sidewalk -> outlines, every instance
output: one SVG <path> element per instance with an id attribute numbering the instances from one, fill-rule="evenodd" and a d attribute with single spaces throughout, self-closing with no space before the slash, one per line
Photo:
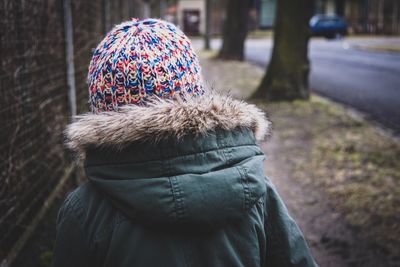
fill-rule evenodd
<path id="1" fill-rule="evenodd" d="M 375 38 L 368 36 L 370 37 L 361 37 L 353 36 L 345 39 L 350 48 L 365 50 L 375 52 L 389 52 L 400 53 L 400 37 L 386 37 L 376 36 Z"/>
<path id="2" fill-rule="evenodd" d="M 395 258 L 399 251 L 399 208 L 397 204 L 400 199 L 398 192 L 400 178 L 398 172 L 400 167 L 396 160 L 400 155 L 400 145 L 390 137 L 384 135 L 371 125 L 342 107 L 318 97 L 313 96 L 310 102 L 298 101 L 291 103 L 276 103 L 272 104 L 258 103 L 260 107 L 266 110 L 274 126 L 273 138 L 261 146 L 267 156 L 266 163 L 266 173 L 276 186 L 287 204 L 289 210 L 303 231 L 320 266 L 336 267 L 351 266 L 398 266 L 400 260 Z M 225 92 L 229 91 L 234 97 L 247 98 L 256 87 L 263 74 L 264 70 L 248 63 L 226 62 L 211 59 L 213 52 L 200 52 L 205 80 L 217 90 Z"/>

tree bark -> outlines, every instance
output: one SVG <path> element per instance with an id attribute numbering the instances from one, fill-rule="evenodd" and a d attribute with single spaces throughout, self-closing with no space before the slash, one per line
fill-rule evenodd
<path id="1" fill-rule="evenodd" d="M 244 44 L 247 34 L 248 26 L 249 8 L 252 0 L 230 0 L 226 2 L 227 7 L 226 14 L 226 19 L 224 23 L 223 36 L 223 44 L 221 50 L 219 51 L 218 58 L 224 59 L 237 60 L 244 60 Z"/>
<path id="2" fill-rule="evenodd" d="M 274 44 L 271 59 L 264 77 L 256 92 L 251 96 L 254 98 L 262 98 L 271 101 L 275 101 L 301 99 L 308 99 L 310 94 L 308 86 L 308 78 L 310 69 L 310 65 L 308 57 L 308 42 L 310 37 L 309 24 L 309 20 L 313 11 L 313 0 L 277 0 L 277 6 L 274 36 Z"/>

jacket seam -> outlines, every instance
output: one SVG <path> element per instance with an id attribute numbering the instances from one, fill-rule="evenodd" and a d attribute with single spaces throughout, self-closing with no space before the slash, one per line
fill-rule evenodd
<path id="1" fill-rule="evenodd" d="M 88 239 L 84 232 L 82 225 L 82 224 L 79 219 L 74 212 L 73 214 L 72 212 L 72 215 L 78 223 L 79 227 L 78 226 L 79 230 L 79 231 L 82 236 L 86 246 L 87 246 L 88 251 L 92 251 L 92 248 L 91 243 Z"/>
<path id="2" fill-rule="evenodd" d="M 228 159 L 225 154 L 225 150 L 230 149 L 228 148 L 254 147 L 258 147 L 256 143 L 252 143 L 250 144 L 246 144 L 231 146 L 223 146 L 213 149 L 198 152 L 192 153 L 182 154 L 177 156 L 171 157 L 163 157 L 158 159 L 150 160 L 146 160 L 133 162 L 113 163 L 104 163 L 85 165 L 86 169 L 87 168 L 102 166 L 116 166 L 127 165 L 135 163 L 148 163 L 167 160 L 172 160 L 178 158 L 192 156 L 199 155 L 207 153 L 216 151 L 221 150 L 225 157 L 228 162 Z M 218 144 L 222 142 L 217 141 Z"/>
<path id="3" fill-rule="evenodd" d="M 244 168 L 240 166 L 237 166 L 237 170 L 240 176 L 240 181 L 243 187 L 244 203 L 244 208 L 245 210 L 249 210 L 251 205 L 250 204 L 250 192 L 247 181 L 246 177 L 247 175 L 247 170 Z"/>
<path id="4" fill-rule="evenodd" d="M 171 176 L 173 177 L 169 177 L 172 189 L 173 197 L 175 201 L 175 205 L 174 206 L 175 208 L 177 221 L 183 220 L 184 219 L 186 214 L 185 210 L 185 206 L 183 198 L 183 192 L 179 186 L 179 182 L 177 177 L 175 176 Z"/>
<path id="5" fill-rule="evenodd" d="M 171 190 L 171 194 L 173 198 L 174 203 L 172 211 L 172 216 L 175 221 L 177 221 L 178 220 L 177 211 L 175 203 L 176 199 L 174 192 L 174 188 L 172 182 L 171 177 L 168 177 L 168 179 L 170 184 Z"/>
<path id="6" fill-rule="evenodd" d="M 219 132 L 216 132 L 216 138 L 217 146 L 222 148 L 218 149 L 215 150 L 220 150 L 223 156 L 226 163 L 229 164 L 228 162 L 229 160 L 227 156 L 226 151 L 227 145 L 224 143 L 223 138 L 222 139 Z"/>
<path id="7" fill-rule="evenodd" d="M 70 194 L 70 196 L 67 203 L 66 201 L 66 206 L 70 211 L 76 218 L 80 226 L 83 227 L 83 222 L 77 218 L 81 218 L 84 216 L 83 207 L 81 203 L 80 198 L 77 192 L 75 191 Z"/>
<path id="8" fill-rule="evenodd" d="M 88 249 L 89 250 L 93 249 L 92 248 L 91 242 L 85 234 L 85 232 L 83 229 L 83 223 L 80 218 L 84 217 L 84 213 L 82 210 L 83 208 L 80 202 L 80 198 L 75 191 L 70 194 L 65 203 L 65 208 L 67 209 L 63 217 L 61 222 L 65 220 L 68 215 L 73 217 L 79 226 L 79 230 Z"/>
<path id="9" fill-rule="evenodd" d="M 113 217 L 111 223 L 107 224 L 107 226 L 105 226 L 103 230 L 98 233 L 95 234 L 93 238 L 93 242 L 100 241 L 104 239 L 105 238 L 109 237 L 109 236 L 112 232 L 116 230 L 117 226 L 118 228 L 120 224 L 126 220 L 129 220 L 121 216 L 119 212 L 117 212 Z"/>

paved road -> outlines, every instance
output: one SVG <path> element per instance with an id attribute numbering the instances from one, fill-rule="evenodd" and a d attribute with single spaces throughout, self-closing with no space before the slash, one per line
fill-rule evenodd
<path id="1" fill-rule="evenodd" d="M 380 45 L 389 44 L 400 44 L 400 38 L 387 38 L 371 39 L 365 38 L 337 40 L 331 41 L 317 38 L 310 41 L 310 57 L 312 65 L 312 70 L 310 76 L 310 85 L 313 91 L 317 93 L 354 108 L 364 113 L 370 118 L 400 134 L 400 53 L 374 52 L 354 48 L 355 45 L 367 45 L 376 44 Z M 246 58 L 264 67 L 268 63 L 272 46 L 271 39 L 253 39 L 246 42 Z M 218 48 L 221 44 L 220 40 L 213 40 L 213 48 Z"/>

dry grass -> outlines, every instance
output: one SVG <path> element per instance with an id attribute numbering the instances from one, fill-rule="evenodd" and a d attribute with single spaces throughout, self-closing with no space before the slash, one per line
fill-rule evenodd
<path id="1" fill-rule="evenodd" d="M 305 183 L 311 183 L 327 194 L 333 207 L 343 213 L 348 223 L 360 232 L 361 236 L 383 250 L 394 255 L 399 255 L 400 251 L 400 171 L 400 146 L 398 142 L 389 136 L 383 134 L 367 122 L 350 114 L 347 110 L 338 105 L 313 97 L 310 102 L 298 101 L 287 103 L 261 104 L 270 114 L 275 126 L 275 130 L 284 141 L 286 154 L 294 170 L 293 177 Z"/>
<path id="2" fill-rule="evenodd" d="M 263 74 L 263 70 L 247 62 L 229 61 L 220 60 L 215 58 L 217 54 L 215 51 L 199 51 L 200 61 L 207 86 L 215 89 L 219 91 L 228 92 L 237 98 L 242 99 L 248 98 L 257 86 Z"/>
<path id="3" fill-rule="evenodd" d="M 265 38 L 272 38 L 273 34 L 273 30 L 269 29 L 265 30 L 258 30 L 250 31 L 248 34 L 248 38 L 256 39 Z"/>
<path id="4" fill-rule="evenodd" d="M 354 45 L 353 47 L 358 49 L 370 51 L 377 52 L 389 52 L 400 53 L 400 46 L 398 45 L 392 45 L 388 44 L 386 45 Z"/>

